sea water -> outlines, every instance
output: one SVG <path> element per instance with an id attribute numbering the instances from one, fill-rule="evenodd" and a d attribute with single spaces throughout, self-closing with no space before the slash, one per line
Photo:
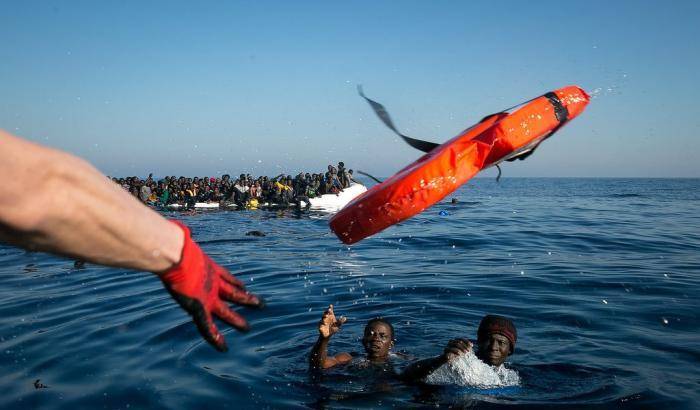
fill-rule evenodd
<path id="1" fill-rule="evenodd" d="M 489 407 L 500 404 L 518 407 L 698 408 L 700 390 L 700 179 L 601 179 L 505 178 L 500 181 L 478 178 L 420 215 L 350 247 L 342 244 L 328 229 L 328 215 L 293 211 L 204 211 L 191 215 L 175 212 L 165 214 L 188 224 L 204 250 L 269 302 L 264 310 L 237 309 L 252 325 L 249 333 L 240 333 L 220 324 L 231 351 L 220 354 L 203 342 L 190 320 L 152 274 L 93 265 L 77 268 L 71 260 L 0 245 L 0 409 L 106 408 L 111 409 L 274 408 L 324 408 Z M 520 385 L 490 389 L 404 384 L 393 376 L 414 360 L 439 355 L 451 338 L 475 338 L 480 319 L 489 313 L 512 317 L 518 329 L 518 341 L 506 367 L 518 373 Z M 307 356 L 318 335 L 316 327 L 324 309 L 330 304 L 349 320 L 329 343 L 330 353 L 355 352 L 362 358 L 361 340 L 365 321 L 380 315 L 392 321 L 397 333 L 391 369 L 349 366 L 331 370 L 320 378 L 309 377 Z M 265 237 L 244 236 L 253 229 L 266 233 Z"/>

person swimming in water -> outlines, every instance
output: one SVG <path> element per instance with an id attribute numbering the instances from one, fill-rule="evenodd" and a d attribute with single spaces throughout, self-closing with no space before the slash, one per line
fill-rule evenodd
<path id="1" fill-rule="evenodd" d="M 508 318 L 497 315 L 486 315 L 481 321 L 477 333 L 477 345 L 476 356 L 486 364 L 496 367 L 502 366 L 509 355 L 513 354 L 517 337 L 517 331 L 513 322 Z M 410 382 L 424 382 L 426 377 L 443 365 L 472 350 L 473 346 L 471 341 L 462 338 L 458 338 L 449 341 L 443 352 L 440 356 L 419 361 L 407 367 L 401 374 L 401 379 Z"/>
<path id="2" fill-rule="evenodd" d="M 330 339 L 346 321 L 346 317 L 336 318 L 333 309 L 333 305 L 329 305 L 328 309 L 324 312 L 318 326 L 319 336 L 311 351 L 309 362 L 311 370 L 324 370 L 349 363 L 354 359 L 350 353 L 344 352 L 332 356 L 328 356 L 327 350 Z M 366 353 L 366 359 L 370 364 L 383 365 L 388 363 L 390 351 L 394 346 L 395 339 L 393 327 L 389 321 L 383 318 L 375 318 L 368 321 L 365 327 L 362 343 Z"/>

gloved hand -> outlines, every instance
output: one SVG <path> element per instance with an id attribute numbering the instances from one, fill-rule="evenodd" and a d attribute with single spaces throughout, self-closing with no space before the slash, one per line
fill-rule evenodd
<path id="1" fill-rule="evenodd" d="M 242 316 L 231 310 L 225 301 L 252 307 L 263 307 L 263 301 L 256 296 L 247 292 L 243 283 L 232 275 L 229 271 L 212 261 L 191 238 L 189 228 L 177 221 L 172 221 L 184 231 L 185 239 L 180 262 L 169 270 L 158 275 L 162 281 L 165 287 L 182 308 L 190 314 L 203 338 L 221 352 L 228 350 L 225 340 L 214 323 L 213 315 L 239 330 L 244 331 L 249 329 L 248 323 Z"/>

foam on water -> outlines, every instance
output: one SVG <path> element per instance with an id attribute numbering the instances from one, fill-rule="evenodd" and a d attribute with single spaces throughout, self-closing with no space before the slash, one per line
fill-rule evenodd
<path id="1" fill-rule="evenodd" d="M 520 378 L 517 372 L 502 365 L 497 367 L 488 365 L 477 358 L 474 353 L 470 351 L 447 363 L 440 367 L 428 376 L 426 380 L 428 384 L 441 385 L 454 385 L 484 388 L 515 386 L 520 385 Z"/>

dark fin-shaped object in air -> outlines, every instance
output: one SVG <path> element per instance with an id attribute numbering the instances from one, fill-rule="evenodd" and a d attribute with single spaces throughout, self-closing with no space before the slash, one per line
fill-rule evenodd
<path id="1" fill-rule="evenodd" d="M 359 170 L 357 170 L 358 173 L 362 175 L 366 176 L 370 178 L 378 183 L 382 183 L 382 181 L 375 177 L 369 174 Z"/>
<path id="2" fill-rule="evenodd" d="M 498 169 L 498 174 L 496 178 L 496 179 L 497 184 L 500 180 L 502 172 L 500 167 L 499 164 L 496 164 L 496 168 Z"/>
<path id="3" fill-rule="evenodd" d="M 361 85 L 357 86 L 359 95 L 366 100 L 374 111 L 384 124 L 399 136 L 408 144 L 414 148 L 427 153 L 431 151 L 440 144 L 430 142 L 416 139 L 406 136 L 398 131 L 385 108 L 380 104 L 370 99 L 364 95 Z"/>

